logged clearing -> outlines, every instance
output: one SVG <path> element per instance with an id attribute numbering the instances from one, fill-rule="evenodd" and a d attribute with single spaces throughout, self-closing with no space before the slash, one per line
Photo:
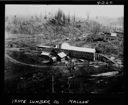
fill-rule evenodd
<path id="1" fill-rule="evenodd" d="M 18 93 L 22 94 L 29 93 L 35 94 L 52 93 L 54 88 L 54 93 L 96 93 L 119 92 L 123 92 L 123 81 L 122 76 L 123 68 L 119 68 L 107 67 L 103 65 L 99 67 L 100 66 L 88 66 L 88 63 L 82 64 L 82 68 L 78 65 L 73 66 L 69 63 L 58 62 L 53 65 L 44 65 L 40 62 L 43 60 L 40 56 L 41 52 L 35 48 L 39 44 L 51 46 L 59 44 L 64 42 L 68 42 L 71 45 L 79 47 L 84 47 L 95 48 L 98 52 L 106 55 L 110 57 L 113 56 L 117 60 L 123 62 L 123 34 L 118 33 L 116 37 L 112 37 L 106 33 L 102 34 L 100 33 L 106 32 L 110 32 L 110 29 L 105 27 L 101 24 L 93 20 L 78 20 L 74 18 L 65 15 L 62 11 L 58 11 L 54 16 L 46 19 L 42 17 L 36 17 L 38 16 L 27 18 L 20 18 L 16 17 L 12 18 L 8 18 L 5 22 L 5 92 L 8 93 L 14 93 L 14 94 Z M 112 75 L 110 77 L 107 75 Z M 26 50 L 19 50 L 24 49 Z M 117 74 L 116 69 L 118 72 Z"/>

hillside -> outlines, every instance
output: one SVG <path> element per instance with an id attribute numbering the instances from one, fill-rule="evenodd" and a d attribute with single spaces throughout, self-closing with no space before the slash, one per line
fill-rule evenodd
<path id="1" fill-rule="evenodd" d="M 121 27 L 122 29 L 123 25 L 123 17 L 116 18 L 112 18 L 102 17 L 95 17 L 97 18 L 92 18 L 92 20 L 94 20 L 99 23 L 105 26 L 110 26 Z"/>
<path id="2" fill-rule="evenodd" d="M 108 36 L 103 35 L 99 35 L 100 32 L 103 32 L 107 30 L 110 31 L 110 29 L 108 29 L 104 28 L 105 25 L 109 25 L 114 24 L 118 25 L 123 24 L 123 18 L 112 19 L 110 18 L 104 17 L 100 17 L 93 19 L 84 20 L 77 17 L 72 17 L 64 14 L 63 11 L 59 10 L 54 16 L 48 16 L 40 17 L 42 16 L 22 17 L 16 17 L 18 16 L 11 17 L 6 18 L 5 27 L 6 34 L 5 37 L 9 37 L 7 36 L 11 35 L 11 37 L 15 36 L 14 40 L 8 42 L 11 43 L 16 44 L 17 47 L 24 46 L 29 46 L 33 47 L 37 45 L 37 44 L 52 45 L 50 46 L 55 45 L 66 41 L 72 45 L 80 47 L 90 47 L 98 49 L 101 53 L 108 55 L 114 54 L 114 55 L 118 56 L 122 56 L 123 52 L 123 35 L 118 37 L 111 41 L 106 40 L 106 37 Z M 25 38 L 26 36 L 27 38 L 27 39 Z"/>

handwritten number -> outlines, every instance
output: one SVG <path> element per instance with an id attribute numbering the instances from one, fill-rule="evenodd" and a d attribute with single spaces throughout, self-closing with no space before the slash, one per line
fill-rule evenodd
<path id="1" fill-rule="evenodd" d="M 108 5 L 112 4 L 112 1 L 98 1 L 97 4 L 100 5 Z"/>

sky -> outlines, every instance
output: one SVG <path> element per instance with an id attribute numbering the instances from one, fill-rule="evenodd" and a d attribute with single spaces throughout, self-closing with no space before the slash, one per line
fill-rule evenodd
<path id="1" fill-rule="evenodd" d="M 91 17 L 97 17 L 95 16 L 101 17 L 99 16 L 105 17 L 116 18 L 124 16 L 124 6 L 122 5 L 24 5 L 26 4 L 20 5 L 16 5 L 10 4 L 9 6 L 9 4 L 5 6 L 5 15 L 8 16 L 12 15 L 21 16 L 27 16 L 40 15 L 44 15 L 45 13 L 48 14 L 49 12 L 53 14 L 59 9 L 61 9 L 64 13 L 68 15 L 68 14 L 73 15 L 84 18 L 86 18 L 88 14 L 90 18 Z"/>

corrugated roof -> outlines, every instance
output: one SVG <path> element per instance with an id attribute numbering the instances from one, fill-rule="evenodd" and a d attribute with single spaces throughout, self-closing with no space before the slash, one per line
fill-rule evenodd
<path id="1" fill-rule="evenodd" d="M 95 49 L 89 48 L 79 47 L 71 46 L 67 43 L 63 43 L 61 47 L 63 49 L 72 50 L 77 51 L 88 52 L 95 53 Z"/>

